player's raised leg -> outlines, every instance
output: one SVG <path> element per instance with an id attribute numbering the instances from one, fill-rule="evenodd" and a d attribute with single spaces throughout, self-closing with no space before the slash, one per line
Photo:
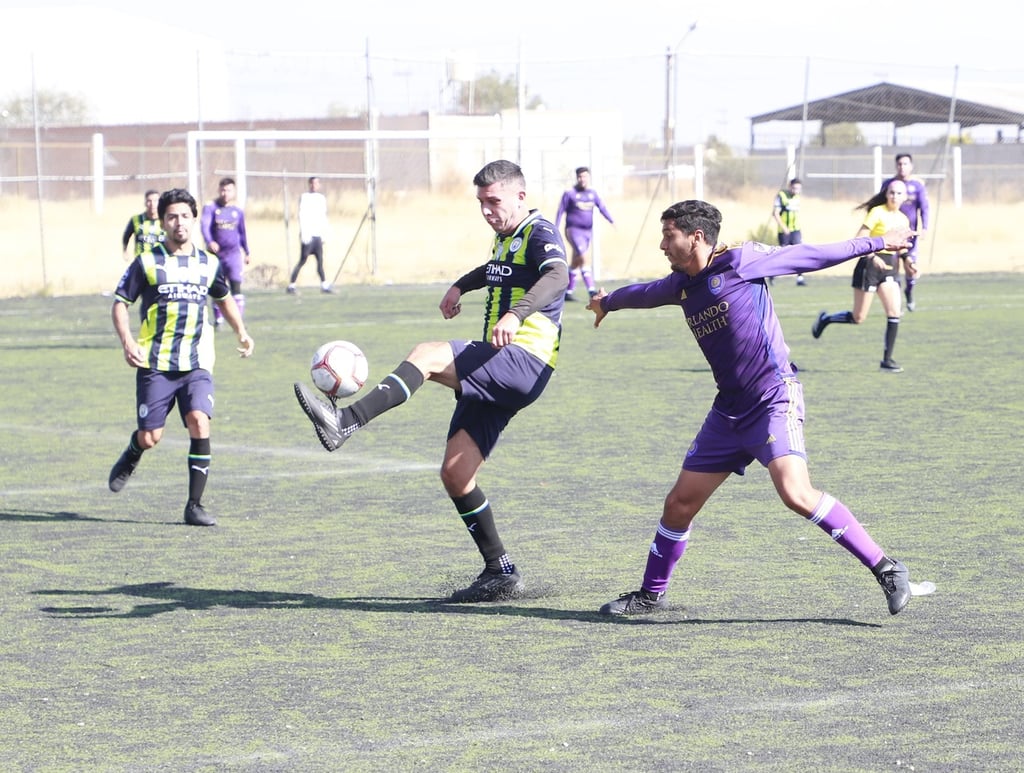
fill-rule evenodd
<path id="1" fill-rule="evenodd" d="M 453 389 L 459 388 L 454 366 L 454 356 L 451 343 L 446 341 L 419 343 L 401 363 L 366 395 L 350 405 L 340 408 L 328 404 L 316 397 L 311 389 L 300 383 L 294 383 L 294 391 L 300 406 L 313 424 L 318 438 L 326 450 L 333 451 L 340 447 L 351 435 L 381 414 L 406 402 L 427 379 Z"/>
<path id="2" fill-rule="evenodd" d="M 301 383 L 294 383 L 294 391 L 299 404 L 312 423 L 320 441 L 326 450 L 333 451 L 340 447 L 351 435 L 378 415 L 407 401 L 424 382 L 424 374 L 409 361 L 405 359 L 368 394 L 349 406 L 338 408 L 319 399 L 312 390 Z"/>

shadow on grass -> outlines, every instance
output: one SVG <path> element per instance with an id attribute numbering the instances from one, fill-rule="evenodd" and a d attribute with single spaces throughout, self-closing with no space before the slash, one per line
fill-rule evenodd
<path id="1" fill-rule="evenodd" d="M 101 518 L 85 516 L 75 512 L 63 511 L 44 511 L 16 509 L 12 510 L 0 510 L 0 522 L 7 521 L 38 522 L 81 521 L 88 521 L 93 522 L 106 520 Z"/>
<path id="2" fill-rule="evenodd" d="M 85 349 L 111 349 L 116 350 L 116 346 L 112 346 L 109 340 L 109 336 L 105 334 L 96 334 L 103 335 L 104 340 L 91 343 L 74 340 L 63 342 L 48 342 L 35 339 L 32 343 L 24 344 L 0 345 L 0 351 L 24 351 L 57 350 L 79 351 Z"/>
<path id="3" fill-rule="evenodd" d="M 12 509 L 10 510 L 0 510 L 0 522 L 27 522 L 44 523 L 67 522 L 84 522 L 138 524 L 168 525 L 175 526 L 187 526 L 183 521 L 154 521 L 149 519 L 113 518 L 104 518 L 92 516 L 86 516 L 79 513 L 67 511 L 52 511 Z"/>
<path id="4" fill-rule="evenodd" d="M 848 619 L 820 618 L 777 618 L 681 619 L 678 615 L 684 610 L 671 610 L 642 619 L 605 616 L 596 612 L 501 604 L 452 604 L 442 599 L 407 597 L 377 598 L 366 597 L 332 598 L 303 593 L 285 593 L 269 591 L 201 589 L 176 586 L 171 581 L 117 586 L 104 590 L 72 589 L 33 590 L 34 595 L 57 596 L 130 596 L 154 599 L 153 603 L 137 604 L 125 613 L 108 606 L 41 607 L 41 611 L 55 616 L 78 619 L 97 618 L 127 619 L 146 618 L 183 609 L 200 610 L 221 607 L 241 609 L 307 609 L 419 614 L 456 614 L 525 617 L 625 625 L 673 625 L 806 623 L 855 627 L 878 628 L 882 626 Z"/>

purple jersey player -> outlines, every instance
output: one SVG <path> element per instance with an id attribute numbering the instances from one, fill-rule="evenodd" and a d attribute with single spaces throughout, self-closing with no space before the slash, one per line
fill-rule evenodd
<path id="1" fill-rule="evenodd" d="M 203 207 L 200 225 L 207 249 L 218 257 L 239 311 L 244 315 L 245 299 L 241 290 L 244 265 L 249 264 L 250 258 L 243 210 L 234 204 L 237 191 L 235 180 L 225 177 L 219 183 L 219 197 Z M 224 322 L 219 308 L 214 306 L 215 325 L 219 327 Z"/>
<path id="2" fill-rule="evenodd" d="M 678 479 L 665 500 L 663 514 L 651 544 L 642 587 L 602 606 L 603 615 L 641 615 L 666 607 L 664 597 L 674 567 L 685 551 L 692 521 L 707 500 L 731 473 L 742 474 L 754 458 L 766 467 L 784 504 L 822 529 L 872 571 L 884 590 L 890 614 L 898 614 L 910 599 L 909 572 L 903 564 L 887 556 L 842 502 L 811 486 L 804 447 L 802 387 L 796 377 L 765 278 L 822 269 L 870 252 L 905 247 L 910 235 L 909 228 L 890 232 L 883 237 L 858 238 L 836 244 L 771 247 L 751 241 L 731 248 L 717 243 L 721 221 L 721 211 L 706 202 L 693 200 L 676 203 L 662 213 L 662 247 L 673 272 L 661 280 L 624 287 L 606 295 L 602 289 L 589 303 L 597 327 L 608 313 L 622 309 L 678 305 L 713 373 L 719 391 L 700 431 L 687 452 Z"/>
<path id="3" fill-rule="evenodd" d="M 569 282 L 564 300 L 571 301 L 578 277 L 582 278 L 590 296 L 597 293 L 592 273 L 586 262 L 588 257 L 593 234 L 594 213 L 595 207 L 610 224 L 614 221 L 597 192 L 590 187 L 591 175 L 588 167 L 580 167 L 575 170 L 578 183 L 563 194 L 558 207 L 554 225 L 558 229 L 564 214 L 566 242 L 572 253 L 569 268 Z"/>
<path id="4" fill-rule="evenodd" d="M 896 168 L 896 175 L 883 183 L 879 193 L 884 193 L 892 181 L 897 180 L 903 182 L 906 186 L 907 196 L 899 208 L 907 217 L 911 227 L 917 234 L 912 238 L 908 254 L 909 260 L 916 268 L 918 253 L 918 243 L 922 234 L 930 227 L 930 210 L 925 185 L 921 180 L 912 177 L 913 171 L 913 159 L 910 153 L 898 153 L 895 158 Z M 918 266 L 918 270 L 915 274 L 908 273 L 904 290 L 908 311 L 914 312 L 916 306 L 913 293 L 920 271 Z"/>

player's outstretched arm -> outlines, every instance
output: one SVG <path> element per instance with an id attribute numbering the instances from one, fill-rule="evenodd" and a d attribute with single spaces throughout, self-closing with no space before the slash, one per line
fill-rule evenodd
<path id="1" fill-rule="evenodd" d="M 899 228 L 890 230 L 883 235 L 885 245 L 884 249 L 888 251 L 897 252 L 903 249 L 909 248 L 912 238 L 916 232 L 908 227 L 906 228 Z"/>
<path id="2" fill-rule="evenodd" d="M 607 314 L 601 306 L 601 299 L 607 296 L 607 293 L 602 287 L 595 295 L 591 297 L 586 308 L 595 313 L 594 327 L 597 329 Z"/>

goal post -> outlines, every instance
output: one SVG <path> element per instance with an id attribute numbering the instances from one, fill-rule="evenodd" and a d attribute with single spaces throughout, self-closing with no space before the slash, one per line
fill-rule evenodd
<path id="1" fill-rule="evenodd" d="M 367 214 L 372 221 L 376 208 L 376 154 L 372 149 L 374 144 L 382 139 L 403 140 L 420 140 L 429 138 L 430 132 L 421 131 L 247 130 L 194 130 L 186 133 L 187 159 L 187 182 L 189 190 L 201 193 L 201 147 L 203 142 L 232 143 L 234 150 L 234 170 L 239 200 L 244 206 L 248 193 L 248 176 L 267 174 L 249 170 L 248 151 L 249 143 L 270 142 L 311 143 L 360 142 L 365 143 L 364 162 L 364 172 L 357 174 L 330 174 L 333 179 L 353 179 L 362 181 L 367 195 Z M 377 255 L 375 232 L 371 229 L 370 249 L 372 258 L 372 270 L 375 274 Z"/>
<path id="2" fill-rule="evenodd" d="M 550 198 L 556 189 L 559 195 L 570 183 L 569 172 L 580 164 L 600 168 L 609 179 L 620 181 L 623 171 L 621 139 L 598 123 L 583 132 L 563 129 L 561 124 L 513 128 L 490 117 L 460 117 L 432 117 L 439 125 L 419 129 L 303 130 L 279 129 L 235 130 L 193 130 L 185 133 L 188 186 L 197 198 L 203 198 L 203 179 L 213 172 L 236 179 L 239 201 L 243 206 L 255 190 L 266 190 L 266 181 L 259 178 L 293 179 L 311 174 L 328 179 L 358 183 L 366 202 L 365 213 L 353 239 L 365 239 L 370 274 L 378 275 L 377 212 L 379 197 L 391 191 L 399 196 L 418 190 L 443 193 L 463 187 L 486 162 L 501 158 L 513 159 L 523 167 L 532 197 Z"/>

